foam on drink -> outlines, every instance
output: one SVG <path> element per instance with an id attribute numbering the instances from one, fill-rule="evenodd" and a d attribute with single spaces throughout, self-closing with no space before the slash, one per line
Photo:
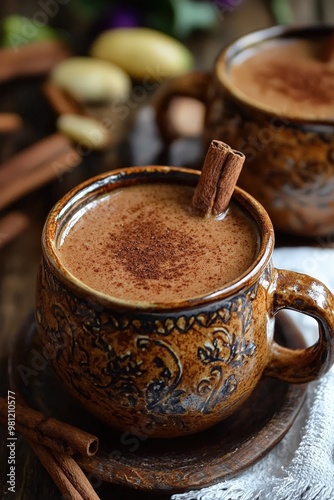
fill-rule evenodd
<path id="1" fill-rule="evenodd" d="M 128 300 L 165 303 L 171 301 L 179 301 L 206 294 L 235 280 L 245 273 L 256 257 L 259 246 L 259 234 L 255 222 L 233 201 L 223 221 L 213 217 L 201 218 L 191 213 L 190 209 L 194 188 L 168 184 L 142 184 L 134 186 L 116 189 L 87 206 L 83 212 L 74 216 L 59 239 L 58 250 L 63 264 L 74 276 L 92 288 L 110 296 Z"/>

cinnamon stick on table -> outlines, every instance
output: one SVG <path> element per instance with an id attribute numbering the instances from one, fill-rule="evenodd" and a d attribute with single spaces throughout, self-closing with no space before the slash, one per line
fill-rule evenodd
<path id="1" fill-rule="evenodd" d="M 62 494 L 64 499 L 69 500 L 99 500 L 99 496 L 98 496 L 82 470 L 75 460 L 71 457 L 61 453 L 56 453 L 40 445 L 28 440 L 30 446 L 44 467 L 47 471 Z"/>
<path id="2" fill-rule="evenodd" d="M 0 113 L 0 133 L 7 133 L 15 131 L 21 128 L 23 123 L 23 121 L 21 117 L 16 113 Z"/>
<path id="3" fill-rule="evenodd" d="M 14 211 L 7 214 L 0 218 L 0 249 L 12 240 L 23 232 L 30 225 L 30 221 L 26 215 L 18 211 Z"/>
<path id="4" fill-rule="evenodd" d="M 81 468 L 75 460 L 65 454 L 58 453 L 53 453 L 54 458 L 60 469 L 64 474 L 67 479 L 70 483 L 84 500 L 100 500 Z"/>
<path id="5" fill-rule="evenodd" d="M 98 443 L 97 438 L 81 430 L 67 424 L 58 421 L 52 418 L 48 418 L 43 414 L 32 409 L 27 406 L 19 390 L 16 390 L 15 421 L 15 429 L 23 435 L 27 439 L 28 443 L 44 467 L 48 472 L 65 499 L 68 500 L 100 500 L 98 496 L 82 470 L 74 458 L 66 453 L 56 446 L 53 450 L 48 447 L 52 440 L 58 440 L 60 434 L 63 440 L 67 440 L 66 450 L 76 450 L 86 456 L 90 456 L 97 451 Z M 7 427 L 8 423 L 8 411 L 7 398 L 0 398 L 0 423 Z M 47 440 L 42 438 L 47 436 Z"/>
<path id="6" fill-rule="evenodd" d="M 210 145 L 204 163 L 201 175 L 198 182 L 192 201 L 192 211 L 197 215 L 204 217 L 212 215 L 217 216 L 224 213 L 227 209 L 244 162 L 245 158 L 244 154 L 238 151 L 232 149 L 226 144 L 217 140 L 213 140 Z"/>
<path id="7" fill-rule="evenodd" d="M 91 456 L 96 453 L 99 445 L 98 438 L 80 429 L 45 415 L 31 408 L 26 407 L 16 402 L 15 417 L 17 431 L 30 440 L 47 447 L 57 452 L 64 452 L 70 455 L 77 453 L 87 456 Z M 0 423 L 5 426 L 8 419 L 8 410 L 7 399 L 2 397 L 0 400 Z"/>
<path id="8" fill-rule="evenodd" d="M 21 76 L 31 76 L 45 74 L 47 73 L 62 60 L 72 55 L 69 49 L 61 40 L 44 40 L 42 41 L 29 43 L 16 48 L 8 47 L 0 49 L 0 83 Z"/>
<path id="9" fill-rule="evenodd" d="M 81 156 L 74 149 L 70 140 L 61 134 L 57 133 L 49 136 L 36 143 L 15 155 L 0 166 L 0 210 L 20 197 L 40 187 L 47 182 L 61 176 L 65 172 L 71 170 L 79 164 L 81 160 Z"/>
<path id="10" fill-rule="evenodd" d="M 58 115 L 67 114 L 76 114 L 85 115 L 86 113 L 84 107 L 68 94 L 55 84 L 48 80 L 43 86 L 43 91 L 54 110 Z"/>
<path id="11" fill-rule="evenodd" d="M 63 496 L 67 500 L 83 500 L 83 497 L 74 484 L 69 480 L 64 471 L 61 467 L 58 462 L 53 455 L 51 451 L 46 448 L 28 440 L 28 442 L 33 451 L 49 474 Z M 90 487 L 92 491 L 92 499 L 95 493 L 92 487 Z"/>

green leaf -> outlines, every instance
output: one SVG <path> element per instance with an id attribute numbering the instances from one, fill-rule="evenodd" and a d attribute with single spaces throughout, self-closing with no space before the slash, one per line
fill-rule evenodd
<path id="1" fill-rule="evenodd" d="M 46 24 L 44 26 L 41 20 L 30 19 L 19 15 L 11 15 L 4 19 L 3 23 L 2 45 L 9 47 L 16 47 L 30 43 L 44 40 L 61 38 L 57 31 Z"/>

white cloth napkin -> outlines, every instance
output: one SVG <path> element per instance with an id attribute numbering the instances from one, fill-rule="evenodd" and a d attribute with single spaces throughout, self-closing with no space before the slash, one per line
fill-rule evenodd
<path id="1" fill-rule="evenodd" d="M 247 470 L 232 478 L 210 487 L 173 496 L 171 500 L 334 500 L 334 367 L 318 381 L 309 383 L 306 401 L 298 417 L 287 434 L 273 450 Z M 289 269 L 316 277 L 325 284 L 334 293 L 334 249 L 300 247 L 276 249 L 274 253 L 274 267 Z M 305 336 L 307 343 L 312 344 L 317 337 L 317 330 L 315 321 L 307 316 L 295 313 L 290 313 Z"/>

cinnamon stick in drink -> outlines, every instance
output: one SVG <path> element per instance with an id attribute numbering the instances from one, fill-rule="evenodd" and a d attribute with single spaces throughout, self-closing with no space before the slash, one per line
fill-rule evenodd
<path id="1" fill-rule="evenodd" d="M 245 160 L 244 154 L 238 151 L 230 149 L 227 157 L 221 171 L 218 183 L 214 202 L 212 210 L 212 214 L 216 216 L 224 213 L 227 209 L 243 165 Z"/>
<path id="2" fill-rule="evenodd" d="M 213 140 L 210 145 L 204 163 L 201 175 L 192 200 L 192 210 L 194 214 L 204 217 L 211 216 L 217 216 L 224 213 L 227 209 L 244 162 L 246 157 L 241 152 L 231 149 L 229 145 L 217 140 Z"/>
<path id="3" fill-rule="evenodd" d="M 214 202 L 221 170 L 226 160 L 230 150 L 230 147 L 226 144 L 216 140 L 211 142 L 211 143 L 206 155 L 200 178 L 192 200 L 192 208 L 194 213 L 204 217 L 211 214 Z"/>

